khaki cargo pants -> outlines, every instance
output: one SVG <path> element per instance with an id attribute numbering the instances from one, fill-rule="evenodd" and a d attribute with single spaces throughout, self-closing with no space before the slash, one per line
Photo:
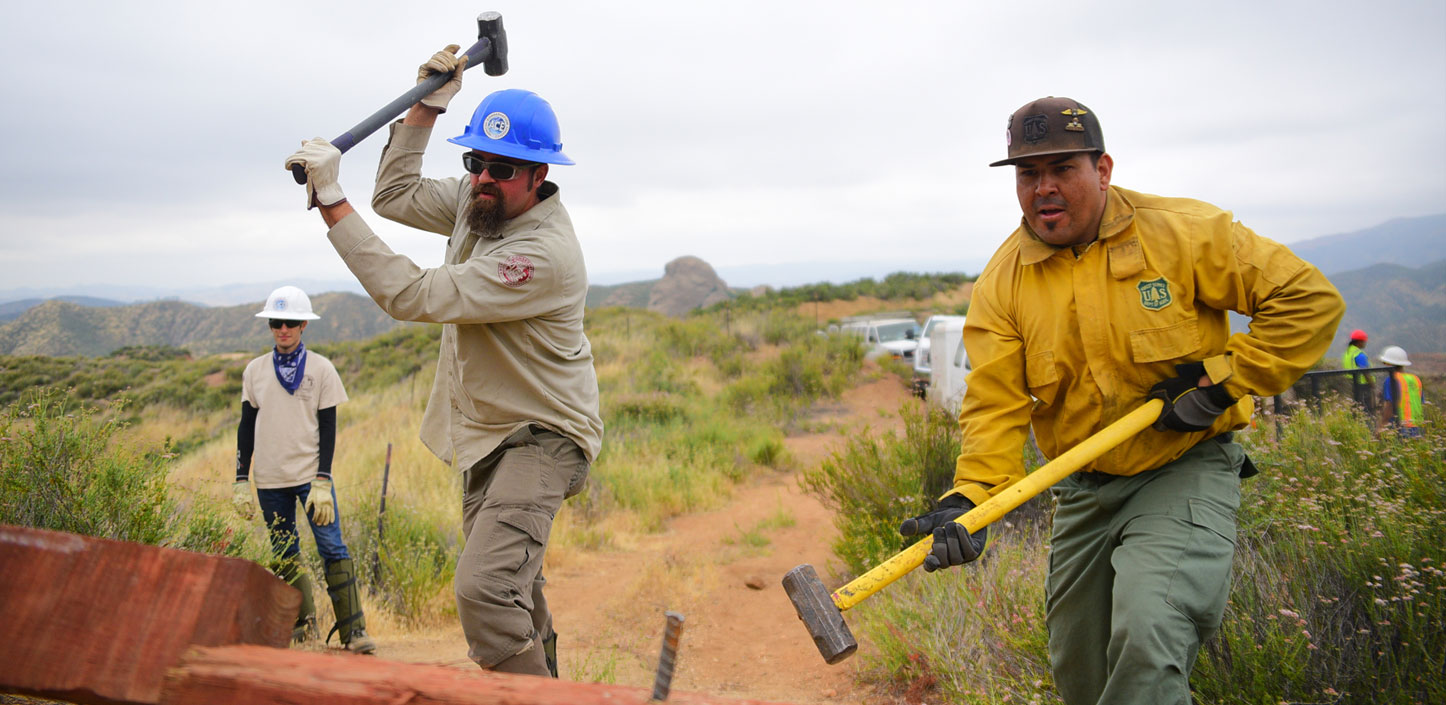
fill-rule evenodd
<path id="1" fill-rule="evenodd" d="M 552 632 L 551 616 L 544 596 L 543 558 L 553 520 L 564 499 L 572 496 L 583 488 L 590 467 L 580 446 L 561 435 L 533 424 L 514 433 L 495 450 L 464 473 L 463 529 L 466 542 L 457 566 L 454 586 L 461 624 L 469 646 L 469 658 L 488 669 L 521 652 L 533 641 L 537 649 Z"/>
<path id="2" fill-rule="evenodd" d="M 1223 436 L 1201 442 L 1172 463 L 1128 478 L 1076 472 L 1053 489 L 1058 503 L 1054 519 L 1046 602 L 1051 668 L 1060 694 L 1068 705 L 1190 705 L 1189 677 L 1201 644 L 1212 636 L 1221 623 L 1229 591 L 1244 450 Z"/>

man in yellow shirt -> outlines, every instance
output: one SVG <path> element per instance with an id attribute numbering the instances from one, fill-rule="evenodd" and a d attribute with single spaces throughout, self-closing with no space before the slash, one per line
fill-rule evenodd
<path id="1" fill-rule="evenodd" d="M 904 535 L 933 534 L 926 571 L 968 562 L 984 551 L 986 530 L 970 536 L 954 519 L 1024 476 L 1021 453 L 1031 425 L 1041 450 L 1052 459 L 1154 396 L 1167 402 L 1153 429 L 1127 440 L 1057 487 L 1046 605 L 1051 665 L 1061 695 L 1068 704 L 1190 703 L 1188 679 L 1200 646 L 1219 626 L 1228 594 L 1241 477 L 1255 472 L 1230 432 L 1247 426 L 1254 395 L 1273 395 L 1285 389 L 1326 352 L 1345 305 L 1325 276 L 1281 245 L 1254 234 L 1225 211 L 1199 201 L 1153 196 L 1111 186 L 1112 163 L 1095 113 L 1072 99 L 1050 97 L 1031 102 L 1010 115 L 1006 158 L 990 166 L 1013 165 L 1023 221 L 992 258 L 975 285 L 963 337 L 973 367 L 960 417 L 962 439 L 954 486 L 935 511 L 903 522 Z M 1230 334 L 1227 310 L 1253 317 L 1250 332 Z"/>

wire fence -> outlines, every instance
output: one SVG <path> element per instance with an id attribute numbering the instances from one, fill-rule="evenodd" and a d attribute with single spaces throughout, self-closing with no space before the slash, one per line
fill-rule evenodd
<path id="1" fill-rule="evenodd" d="M 1308 372 L 1289 389 L 1272 397 L 1270 405 L 1261 409 L 1273 422 L 1276 438 L 1280 438 L 1283 421 L 1292 413 L 1292 409 L 1301 405 L 1307 405 L 1317 413 L 1326 401 L 1335 398 L 1347 400 L 1360 408 L 1372 419 L 1378 418 L 1386 404 L 1390 404 L 1391 418 L 1396 418 L 1395 404 L 1402 396 L 1398 391 L 1389 402 L 1381 398 L 1381 391 L 1393 368 L 1386 366 L 1345 370 L 1319 370 Z"/>

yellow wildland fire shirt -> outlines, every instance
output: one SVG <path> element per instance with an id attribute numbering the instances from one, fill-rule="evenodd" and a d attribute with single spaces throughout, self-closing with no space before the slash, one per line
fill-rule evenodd
<path id="1" fill-rule="evenodd" d="M 449 237 L 444 265 L 433 269 L 420 268 L 404 255 L 395 254 L 356 213 L 343 218 L 327 233 L 334 247 L 379 307 L 398 320 L 444 323 L 435 382 L 422 420 L 421 438 L 432 452 L 459 471 L 468 469 L 521 427 L 535 422 L 576 442 L 591 462 L 600 450 L 602 432 L 598 388 L 590 344 L 582 329 L 587 280 L 581 249 L 555 184 L 546 181 L 540 190 L 541 202 L 506 223 L 498 239 L 479 238 L 468 230 L 465 214 L 471 186 L 464 178 L 429 179 L 420 177 L 420 166 L 431 129 L 395 124 L 379 168 L 373 207 L 377 213 L 392 220 Z"/>
<path id="2" fill-rule="evenodd" d="M 1039 240 L 1024 222 L 997 251 L 974 286 L 963 337 L 973 367 L 960 415 L 962 437 L 953 489 L 978 504 L 1024 476 L 1021 450 L 1031 422 L 1041 451 L 1053 459 L 1145 402 L 1153 384 L 1176 375 L 1176 363 L 1204 361 L 1208 377 L 1239 401 L 1205 431 L 1190 433 L 1145 429 L 1082 469 L 1129 476 L 1171 462 L 1201 440 L 1247 425 L 1253 408 L 1251 395 L 1273 395 L 1283 391 L 1324 355 L 1344 311 L 1344 302 L 1323 274 L 1282 246 L 1233 221 L 1233 214 L 1197 200 L 1161 197 L 1110 187 L 1098 239 L 1086 247 L 1057 249 Z M 1250 333 L 1230 333 L 1227 310 L 1251 317 Z"/>

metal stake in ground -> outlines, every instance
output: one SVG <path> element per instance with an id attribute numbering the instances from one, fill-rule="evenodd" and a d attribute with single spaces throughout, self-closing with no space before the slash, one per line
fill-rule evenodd
<path id="1" fill-rule="evenodd" d="M 384 517 L 386 509 L 386 501 L 392 452 L 392 443 L 388 442 L 387 447 L 377 521 L 378 525 L 378 531 L 377 540 L 373 550 L 372 563 L 372 571 L 374 583 L 379 584 L 381 576 L 380 571 L 380 561 L 379 556 L 381 547 L 384 543 Z"/>
<path id="2" fill-rule="evenodd" d="M 684 617 L 678 613 L 669 611 L 665 613 L 666 623 L 652 696 L 654 701 L 663 701 L 668 698 L 674 673 Z"/>
<path id="3" fill-rule="evenodd" d="M 438 88 L 450 79 L 450 74 L 435 73 L 330 142 L 343 154 L 368 136 Z M 464 70 L 483 64 L 488 75 L 497 76 L 504 75 L 508 71 L 506 35 L 500 13 L 489 11 L 478 15 L 478 41 L 464 52 L 469 60 Z M 293 176 L 298 184 L 306 183 L 305 168 L 298 164 L 292 167 Z"/>
<path id="4" fill-rule="evenodd" d="M 811 565 L 803 564 L 788 572 L 782 581 L 785 590 L 826 662 L 834 665 L 853 654 L 857 648 L 857 642 L 842 617 L 843 612 L 919 566 L 932 549 L 932 537 L 927 537 L 830 594 Z M 1050 487 L 1127 439 L 1149 427 L 1159 415 L 1164 401 L 1152 399 L 1012 485 L 956 520 L 973 533 L 997 520 L 1013 509 Z"/>

